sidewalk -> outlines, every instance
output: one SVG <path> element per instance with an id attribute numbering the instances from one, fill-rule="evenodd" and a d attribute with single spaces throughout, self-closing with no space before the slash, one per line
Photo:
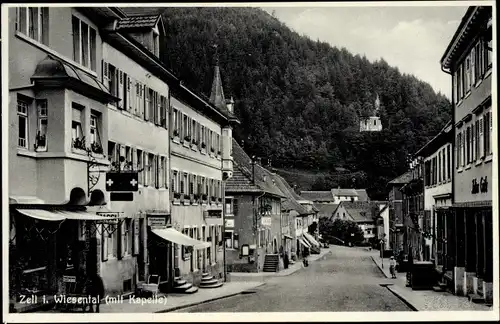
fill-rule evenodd
<path id="1" fill-rule="evenodd" d="M 413 290 L 409 287 L 406 287 L 406 273 L 397 273 L 397 279 L 391 279 L 389 268 L 389 259 L 384 257 L 382 269 L 382 261 L 379 255 L 379 251 L 374 250 L 372 254 L 373 261 L 384 274 L 387 279 L 386 281 L 387 287 L 390 291 L 412 308 L 417 311 L 492 311 L 492 308 L 487 306 L 473 303 L 468 300 L 468 298 L 454 295 L 448 292 L 438 292 L 431 290 Z"/>
<path id="2" fill-rule="evenodd" d="M 106 304 L 100 305 L 100 313 L 160 313 L 169 312 L 183 308 L 185 308 L 212 301 L 237 295 L 248 290 L 251 290 L 265 284 L 262 282 L 253 282 L 226 282 L 222 287 L 210 289 L 206 288 L 200 288 L 195 294 L 168 294 L 165 300 L 165 295 L 159 295 L 158 300 L 151 303 L 147 303 L 141 304 L 139 299 L 125 299 L 122 303 Z"/>
<path id="3" fill-rule="evenodd" d="M 231 272 L 230 274 L 231 282 L 256 282 L 254 281 L 262 282 L 267 278 L 287 276 L 294 273 L 303 267 L 302 260 L 300 260 L 292 264 L 289 265 L 288 269 L 284 269 L 278 272 L 248 272 L 250 273 L 242 272 Z M 313 254 L 308 256 L 309 262 L 313 262 L 322 259 L 332 251 L 328 248 L 321 248 L 320 254 Z"/>

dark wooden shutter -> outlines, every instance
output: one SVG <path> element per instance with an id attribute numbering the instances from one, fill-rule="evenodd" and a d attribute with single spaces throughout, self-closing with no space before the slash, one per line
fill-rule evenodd
<path id="1" fill-rule="evenodd" d="M 108 246 L 109 242 L 107 242 L 107 237 L 108 235 L 105 229 L 104 229 L 104 225 L 100 225 L 103 226 L 102 230 L 101 239 L 101 260 L 104 262 L 108 260 L 108 249 L 107 244 Z M 106 245 L 105 243 L 106 241 Z"/>
<path id="2" fill-rule="evenodd" d="M 233 199 L 233 215 L 236 217 L 238 214 L 239 207 L 238 204 L 238 199 Z M 224 202 L 223 202 L 224 204 L 226 203 Z"/>
<path id="3" fill-rule="evenodd" d="M 121 260 L 123 256 L 122 241 L 122 227 L 124 226 L 124 222 L 127 220 L 123 220 L 122 222 L 117 225 L 117 231 L 116 229 L 117 235 L 116 234 L 117 240 L 117 259 Z"/>
<path id="4" fill-rule="evenodd" d="M 147 86 L 145 84 L 144 86 L 144 95 L 143 99 L 144 103 L 144 120 L 148 121 L 149 119 L 149 106 L 147 105 L 148 101 L 147 102 L 146 98 L 149 98 L 149 90 Z"/>

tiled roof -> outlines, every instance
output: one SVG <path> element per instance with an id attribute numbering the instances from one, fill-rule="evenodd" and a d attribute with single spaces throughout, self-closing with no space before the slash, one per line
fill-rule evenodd
<path id="1" fill-rule="evenodd" d="M 366 189 L 356 189 L 356 191 L 358 194 L 358 201 L 369 201 L 370 199 L 367 193 Z"/>
<path id="2" fill-rule="evenodd" d="M 285 194 L 286 198 L 282 203 L 283 208 L 286 210 L 294 210 L 301 215 L 305 215 L 309 214 L 306 208 L 299 203 L 294 197 L 290 187 L 286 185 L 286 180 L 280 176 L 276 174 L 272 174 L 273 177 L 279 189 Z"/>
<path id="3" fill-rule="evenodd" d="M 314 205 L 318 210 L 318 216 L 321 217 L 328 217 L 332 216 L 335 211 L 339 205 L 340 204 L 316 204 Z"/>
<path id="4" fill-rule="evenodd" d="M 233 177 L 228 180 L 226 184 L 226 192 L 263 192 L 281 197 L 285 197 L 285 195 L 273 181 L 272 173 L 267 170 L 258 164 L 255 164 L 253 169 L 250 157 L 246 154 L 241 146 L 233 139 L 232 143 L 234 166 Z"/>
<path id="5" fill-rule="evenodd" d="M 157 22 L 160 17 L 160 15 L 149 15 L 145 16 L 132 16 L 121 19 L 118 23 L 117 29 L 120 30 L 124 29 L 141 28 L 154 28 Z"/>
<path id="6" fill-rule="evenodd" d="M 331 191 L 301 191 L 300 195 L 304 198 L 308 200 L 315 201 L 334 201 L 334 198 Z"/>
<path id="7" fill-rule="evenodd" d="M 337 196 L 346 196 L 357 197 L 358 195 L 358 194 L 355 189 L 347 189 L 339 188 L 337 189 L 331 189 L 331 191 L 332 195 Z"/>
<path id="8" fill-rule="evenodd" d="M 344 201 L 340 203 L 344 209 L 345 209 L 355 222 L 370 222 L 375 220 L 379 213 L 380 209 L 380 205 L 385 204 L 386 206 L 387 202 L 385 201 Z"/>
<path id="9" fill-rule="evenodd" d="M 390 181 L 389 184 L 404 184 L 408 183 L 411 179 L 411 172 L 409 171 L 405 173 Z"/>

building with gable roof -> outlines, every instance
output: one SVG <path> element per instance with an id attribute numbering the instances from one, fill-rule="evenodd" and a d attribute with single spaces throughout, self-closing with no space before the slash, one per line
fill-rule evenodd
<path id="1" fill-rule="evenodd" d="M 232 145 L 232 155 L 234 163 L 233 177 L 228 180 L 225 188 L 226 202 L 226 211 L 224 240 L 226 249 L 226 261 L 231 272 L 245 272 L 278 271 L 281 258 L 279 253 L 282 242 L 282 236 L 281 231 L 283 223 L 281 215 L 281 200 L 286 197 L 273 180 L 273 175 L 256 161 L 251 159 L 233 138 Z"/>
<path id="2" fill-rule="evenodd" d="M 403 194 L 399 189 L 411 180 L 411 174 L 409 171 L 388 182 L 389 193 L 388 197 L 389 207 L 389 232 L 387 236 L 389 243 L 389 248 L 396 253 L 403 251 L 404 243 L 403 208 Z"/>
<path id="3" fill-rule="evenodd" d="M 456 31 L 441 58 L 441 70 L 450 75 L 452 90 L 453 119 L 452 123 L 454 140 L 452 190 L 453 194 L 452 211 L 446 220 L 447 244 L 445 271 L 444 277 L 453 289 L 456 294 L 468 296 L 475 300 L 491 303 L 493 299 L 493 212 L 492 208 L 493 186 L 493 162 L 495 130 L 493 128 L 493 117 L 495 109 L 492 105 L 493 59 L 493 6 L 470 6 L 463 17 Z"/>

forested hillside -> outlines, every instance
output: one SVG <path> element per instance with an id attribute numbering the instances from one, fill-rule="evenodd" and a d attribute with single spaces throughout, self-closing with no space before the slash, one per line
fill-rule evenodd
<path id="1" fill-rule="evenodd" d="M 383 61 L 369 62 L 366 58 L 298 34 L 264 11 L 256 8 L 165 8 L 164 15 L 167 35 L 163 60 L 186 84 L 209 97 L 213 73 L 214 44 L 218 47 L 220 65 L 226 97 L 233 96 L 236 102 L 235 110 L 242 122 L 240 127 L 234 130 L 234 135 L 249 154 L 261 157 L 263 162 L 285 170 L 290 169 L 320 172 L 327 175 L 316 179 L 315 189 L 345 186 L 367 187 L 373 198 L 383 198 L 387 181 L 405 171 L 407 157 L 437 133 L 451 117 L 451 104 L 442 94 L 436 94 L 430 86 L 412 76 L 403 74 Z M 380 114 L 384 129 L 381 133 L 359 133 L 359 116 L 371 112 L 377 94 L 381 103 Z M 328 175 L 340 168 L 346 169 L 343 174 Z M 281 174 L 294 184 L 285 172 Z"/>

